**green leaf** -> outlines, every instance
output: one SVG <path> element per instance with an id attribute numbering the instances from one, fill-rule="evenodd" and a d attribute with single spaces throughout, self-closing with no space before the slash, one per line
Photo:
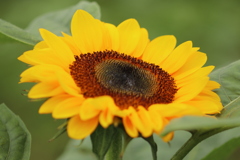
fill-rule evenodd
<path id="1" fill-rule="evenodd" d="M 240 104 L 239 106 L 240 98 L 240 74 L 239 70 L 240 66 L 240 60 L 239 60 L 232 63 L 213 72 L 210 76 L 211 80 L 217 81 L 217 82 L 221 84 L 221 85 L 220 89 L 216 89 L 215 91 L 220 97 L 223 105 L 225 106 L 224 109 L 221 114 L 220 117 L 225 117 L 229 118 L 234 117 L 239 117 L 240 115 Z"/>
<path id="2" fill-rule="evenodd" d="M 117 129 L 113 126 L 110 126 L 107 128 L 106 129 L 102 127 L 99 125 L 95 131 L 91 134 L 91 139 L 93 148 L 92 149 L 94 153 L 98 156 L 99 160 L 103 160 L 112 142 L 114 134 L 115 134 L 116 130 Z"/>
<path id="3" fill-rule="evenodd" d="M 233 158 L 230 158 L 232 153 L 237 149 L 240 148 L 240 137 L 236 138 L 234 138 L 230 140 L 221 146 L 217 148 L 214 150 L 204 158 L 202 160 L 229 160 Z"/>
<path id="4" fill-rule="evenodd" d="M 1 104 L 0 107 L 0 147 L 0 159 L 3 160 L 28 160 L 30 156 L 31 144 L 31 137 L 25 125 L 19 117 L 14 114 L 11 110 L 9 110 L 5 104 Z"/>
<path id="5" fill-rule="evenodd" d="M 153 136 L 151 136 L 147 138 L 142 138 L 147 141 L 151 147 L 152 154 L 153 160 L 157 160 L 157 145 L 154 140 Z"/>
<path id="6" fill-rule="evenodd" d="M 111 145 L 108 151 L 106 156 L 106 160 L 121 160 L 122 158 L 123 142 L 123 138 L 122 131 L 119 129 L 117 129 L 112 139 Z"/>
<path id="7" fill-rule="evenodd" d="M 10 41 L 11 43 L 11 39 L 13 39 L 29 45 L 34 45 L 39 41 L 38 37 L 37 37 L 26 31 L 12 24 L 1 19 L 0 20 L 0 41 L 1 43 L 6 41 L 8 42 Z"/>
<path id="8" fill-rule="evenodd" d="M 184 116 L 186 117 L 178 118 L 173 120 L 166 126 L 161 134 L 161 136 L 164 136 L 171 132 L 178 130 L 210 130 L 220 128 L 231 128 L 240 126 L 240 118 L 230 118 L 232 119 L 220 118 L 219 119 L 208 117 L 189 116 Z"/>
<path id="9" fill-rule="evenodd" d="M 55 34 L 60 36 L 62 31 L 63 32 L 69 34 L 70 34 L 70 23 L 73 15 L 78 9 L 82 9 L 90 13 L 94 17 L 98 19 L 100 19 L 100 8 L 96 2 L 92 2 L 82 1 L 77 4 L 73 6 L 63 10 L 54 12 L 48 13 L 39 17 L 32 21 L 30 25 L 26 28 L 26 30 L 40 37 L 39 32 L 39 28 L 44 28 L 54 33 Z"/>

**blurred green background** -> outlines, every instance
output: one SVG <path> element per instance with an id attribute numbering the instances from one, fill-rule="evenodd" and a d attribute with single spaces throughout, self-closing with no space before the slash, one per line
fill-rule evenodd
<path id="1" fill-rule="evenodd" d="M 201 47 L 201 51 L 208 54 L 208 60 L 207 65 L 214 65 L 218 68 L 240 58 L 240 0 L 197 0 L 195 1 L 189 0 L 115 0 L 95 0 L 100 5 L 102 13 L 102 20 L 116 25 L 128 18 L 133 18 L 137 19 L 142 27 L 147 28 L 151 39 L 161 35 L 172 34 L 176 36 L 179 44 L 188 40 L 192 40 L 195 47 Z M 3 102 L 18 115 L 22 118 L 32 135 L 32 151 L 31 160 L 54 160 L 60 155 L 69 138 L 65 134 L 56 140 L 50 143 L 48 141 L 56 132 L 58 127 L 63 121 L 52 119 L 51 115 L 38 115 L 38 108 L 42 102 L 32 102 L 26 97 L 22 95 L 24 89 L 30 89 L 31 84 L 18 84 L 19 78 L 19 74 L 28 66 L 15 59 L 25 51 L 33 47 L 16 42 L 14 43 L 8 43 L 0 44 L 0 87 L 1 91 L 0 96 L 0 103 Z M 7 0 L 0 0 L 0 18 L 10 22 L 22 28 L 26 28 L 31 21 L 38 16 L 48 12 L 60 10 L 75 4 L 80 0 L 70 0 L 66 1 L 56 0 Z"/>

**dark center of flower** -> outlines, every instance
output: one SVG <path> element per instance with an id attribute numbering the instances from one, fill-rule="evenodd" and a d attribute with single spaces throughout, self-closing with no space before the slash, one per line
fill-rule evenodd
<path id="1" fill-rule="evenodd" d="M 128 62 L 122 61 L 123 60 L 109 59 L 111 60 L 106 60 L 96 65 L 95 69 L 97 78 L 100 83 L 101 84 L 108 89 L 113 91 L 117 93 L 121 93 L 130 95 L 150 97 L 151 96 L 155 93 L 158 88 L 158 84 L 156 79 L 154 75 L 149 71 L 138 67 Z"/>
<path id="2" fill-rule="evenodd" d="M 157 103 L 164 104 L 172 102 L 177 91 L 174 79 L 165 71 L 160 68 L 159 66 L 145 62 L 139 59 L 123 54 L 113 51 L 102 51 L 92 53 L 82 54 L 78 56 L 75 56 L 75 61 L 70 66 L 70 72 L 77 86 L 81 88 L 81 94 L 83 94 L 85 98 L 96 97 L 100 96 L 107 95 L 111 96 L 114 100 L 116 105 L 122 109 L 128 108 L 130 106 L 136 107 L 141 105 L 147 108 L 151 105 Z"/>

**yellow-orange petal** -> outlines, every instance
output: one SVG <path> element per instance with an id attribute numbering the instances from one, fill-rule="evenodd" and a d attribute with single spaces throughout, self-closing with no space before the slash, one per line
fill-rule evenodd
<path id="1" fill-rule="evenodd" d="M 149 115 L 151 120 L 152 128 L 153 126 L 153 131 L 158 134 L 160 133 L 160 132 L 164 126 L 163 125 L 163 120 L 161 114 L 158 113 L 153 110 L 152 111 L 150 107 L 149 110 Z"/>
<path id="2" fill-rule="evenodd" d="M 85 121 L 80 119 L 79 115 L 75 115 L 77 116 L 73 116 L 69 121 L 67 127 L 67 131 L 70 138 L 77 139 L 83 139 L 87 137 L 89 135 L 95 130 L 98 125 L 98 117 L 95 117 L 91 119 Z"/>
<path id="3" fill-rule="evenodd" d="M 175 49 L 173 51 L 164 61 L 160 63 L 161 68 L 162 68 L 170 74 L 174 73 L 176 71 L 184 65 L 190 55 L 191 55 L 192 51 L 192 42 L 190 41 L 188 41 L 181 44 Z"/>
<path id="4" fill-rule="evenodd" d="M 199 78 L 209 76 L 207 75 L 211 73 L 210 72 L 214 69 L 214 66 L 209 66 L 201 68 L 200 69 L 193 73 L 179 80 L 175 80 L 177 86 L 180 87 L 184 86 L 195 81 L 198 81 Z"/>
<path id="5" fill-rule="evenodd" d="M 201 68 L 206 62 L 207 61 L 207 57 L 205 53 L 200 52 L 196 52 L 196 53 L 191 54 L 185 64 L 178 70 L 174 73 L 171 75 L 177 80 L 181 79 L 193 73 L 197 70 Z"/>
<path id="6" fill-rule="evenodd" d="M 141 28 L 141 33 L 139 41 L 135 49 L 131 54 L 131 56 L 136 57 L 137 57 L 137 58 L 142 56 L 143 52 L 144 51 L 146 47 L 149 42 L 148 36 L 148 32 L 145 28 Z"/>
<path id="7" fill-rule="evenodd" d="M 32 87 L 28 94 L 28 97 L 33 99 L 40 98 L 45 98 L 54 96 L 59 95 L 64 93 L 63 89 L 60 87 L 59 86 L 58 82 L 54 81 L 50 82 L 41 82 L 37 84 Z"/>
<path id="8" fill-rule="evenodd" d="M 105 117 L 103 116 L 107 113 L 103 113 L 100 123 L 104 125 L 102 126 L 106 126 L 109 125 L 110 122 L 112 122 L 112 118 L 113 118 L 111 115 L 112 110 L 113 110 L 117 109 L 112 98 L 108 96 L 100 96 L 102 97 L 90 98 L 86 99 L 83 103 L 81 107 L 80 114 L 81 119 L 85 120 L 90 119 L 97 116 L 102 112 L 107 112 L 104 110 L 108 110 L 107 117 Z"/>
<path id="9" fill-rule="evenodd" d="M 61 102 L 70 97 L 70 96 L 66 94 L 61 94 L 63 95 L 58 95 L 50 98 L 42 104 L 39 110 L 40 115 L 41 114 L 45 114 L 52 113 L 55 107 Z"/>
<path id="10" fill-rule="evenodd" d="M 118 52 L 123 53 L 129 55 L 134 51 L 138 44 L 141 34 L 140 26 L 139 26 L 138 22 L 134 19 L 128 19 L 119 24 L 117 27 L 119 34 L 119 47 Z"/>
<path id="11" fill-rule="evenodd" d="M 124 126 L 125 130 L 129 136 L 134 138 L 137 137 L 138 137 L 138 131 L 135 124 L 134 124 L 130 118 L 130 117 L 127 116 L 123 118 L 122 121 L 122 122 Z"/>
<path id="12" fill-rule="evenodd" d="M 19 60 L 23 62 L 31 65 L 46 64 L 50 64 L 55 65 L 62 66 L 62 68 L 66 68 L 66 66 L 63 66 L 60 62 L 59 58 L 56 54 L 55 55 L 51 49 L 47 48 L 47 49 L 36 50 L 32 50 L 24 52 L 24 54 L 18 57 L 18 61 Z M 46 58 L 47 57 L 49 58 Z"/>
<path id="13" fill-rule="evenodd" d="M 153 63 L 157 65 L 159 65 L 174 49 L 176 45 L 176 39 L 174 36 L 170 35 L 164 35 L 166 36 L 161 36 L 156 38 L 153 40 L 147 45 L 145 50 L 142 56 L 142 58 L 143 60 L 148 62 L 149 63 Z M 160 66 L 161 68 L 161 65 Z"/>
<path id="14" fill-rule="evenodd" d="M 192 100 L 184 103 L 192 106 L 193 106 L 197 108 L 203 112 L 201 113 L 208 114 L 213 114 L 218 113 L 220 112 L 219 108 L 219 104 L 215 103 L 213 102 L 215 101 L 212 101 L 203 99 L 201 100 Z"/>
<path id="15" fill-rule="evenodd" d="M 71 117 L 75 115 L 79 114 L 80 109 L 82 102 L 83 104 L 84 98 L 82 97 L 70 97 L 66 99 L 65 100 L 60 102 L 54 109 L 52 113 L 52 116 L 57 119 L 60 118 L 62 119 Z"/>
<path id="16" fill-rule="evenodd" d="M 38 50 L 42 49 L 49 48 L 49 47 L 45 41 L 41 41 L 34 46 L 34 50 Z"/>
<path id="17" fill-rule="evenodd" d="M 107 128 L 109 125 L 113 123 L 113 120 L 114 116 L 111 111 L 110 108 L 106 108 L 105 110 L 102 110 L 99 116 L 99 121 L 101 125 L 105 128 Z"/>
<path id="18" fill-rule="evenodd" d="M 77 86 L 72 77 L 69 73 L 65 72 L 58 72 L 56 73 L 58 78 L 59 84 L 63 89 L 65 92 L 71 95 L 79 97 L 80 95 L 80 88 Z"/>
<path id="19" fill-rule="evenodd" d="M 174 136 L 174 132 L 171 132 L 169 133 L 163 137 L 162 138 L 164 142 L 168 142 L 172 140 Z"/>
<path id="20" fill-rule="evenodd" d="M 20 83 L 25 82 L 33 82 L 50 81 L 56 81 L 57 79 L 56 72 L 64 72 L 64 70 L 58 66 L 54 65 L 50 65 L 46 64 L 48 65 L 37 65 L 30 68 L 21 73 L 20 78 L 21 76 Z"/>
<path id="21" fill-rule="evenodd" d="M 70 64 L 75 60 L 73 55 L 74 55 L 68 45 L 59 37 L 48 31 L 44 29 L 40 29 L 40 33 L 42 37 L 49 47 L 50 48 L 53 50 L 53 53 L 57 54 L 60 60 L 63 65 L 68 67 L 69 65 Z"/>
<path id="22" fill-rule="evenodd" d="M 62 37 L 62 39 L 69 47 L 72 51 L 73 54 L 76 55 L 80 55 L 81 53 L 78 47 L 77 46 L 77 45 L 74 40 L 73 37 L 63 32 L 62 31 L 62 35 L 65 37 Z"/>
<path id="23" fill-rule="evenodd" d="M 118 51 L 119 47 L 119 33 L 116 26 L 108 23 L 104 23 L 105 29 L 105 35 L 106 37 L 104 42 L 103 43 L 103 49 L 106 50 L 111 50 Z"/>
<path id="24" fill-rule="evenodd" d="M 175 96 L 175 100 L 173 101 L 178 102 L 182 102 L 190 100 L 200 93 L 206 85 L 208 83 L 209 79 L 209 77 L 202 77 L 195 81 L 186 85 L 181 87 L 177 92 Z"/>
<path id="25" fill-rule="evenodd" d="M 140 106 L 139 108 L 138 106 L 138 112 L 137 112 L 141 125 L 140 123 L 141 127 L 139 127 L 139 131 L 140 131 L 143 137 L 148 137 L 152 134 L 153 130 L 153 128 L 150 116 L 148 112 L 144 107 Z"/>
<path id="26" fill-rule="evenodd" d="M 102 46 L 103 40 L 104 42 L 103 31 L 103 24 L 98 20 L 93 18 L 90 14 L 83 10 L 77 10 L 73 16 L 71 24 L 71 28 L 72 36 L 76 44 L 82 53 L 92 53 L 95 51 L 101 51 L 103 50 Z"/>

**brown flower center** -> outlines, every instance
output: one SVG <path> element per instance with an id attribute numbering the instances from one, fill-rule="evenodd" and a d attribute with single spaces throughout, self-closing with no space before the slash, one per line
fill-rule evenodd
<path id="1" fill-rule="evenodd" d="M 111 96 L 114 100 L 116 105 L 122 109 L 128 108 L 130 106 L 137 107 L 141 105 L 147 108 L 153 104 L 159 103 L 163 104 L 170 103 L 173 101 L 174 96 L 177 91 L 176 86 L 174 80 L 166 71 L 162 70 L 159 66 L 145 62 L 139 59 L 113 51 L 102 51 L 98 52 L 90 53 L 80 55 L 75 57 L 76 60 L 70 66 L 70 72 L 77 86 L 81 88 L 81 94 L 83 94 L 85 98 L 102 96 L 107 95 Z"/>

